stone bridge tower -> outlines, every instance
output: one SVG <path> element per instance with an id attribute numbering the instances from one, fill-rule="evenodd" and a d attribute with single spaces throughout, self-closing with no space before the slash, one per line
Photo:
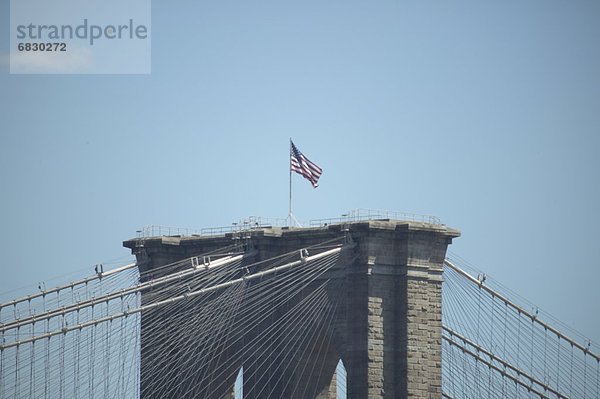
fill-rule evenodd
<path id="1" fill-rule="evenodd" d="M 322 342 L 306 344 L 321 351 L 318 376 L 287 375 L 283 378 L 295 378 L 306 384 L 317 387 L 314 397 L 323 398 L 335 398 L 335 371 L 338 360 L 342 359 L 347 371 L 347 394 L 349 398 L 442 398 L 441 368 L 442 306 L 442 273 L 447 247 L 460 232 L 442 225 L 418 222 L 383 219 L 332 225 L 313 228 L 257 228 L 246 233 L 259 259 L 265 259 L 326 241 L 347 234 L 355 244 L 355 256 L 351 262 L 337 266 L 325 278 L 344 280 L 345 291 L 341 293 L 343 308 L 335 322 L 335 333 L 333 337 L 316 337 Z M 170 263 L 226 246 L 239 237 L 232 233 L 220 236 L 204 237 L 163 236 L 144 239 L 142 251 L 139 240 L 133 239 L 123 243 L 137 255 L 141 270 L 151 270 Z M 276 386 L 270 390 L 272 397 L 288 398 L 291 394 Z M 142 369 L 153 348 L 145 348 L 142 341 Z M 246 384 L 264 384 L 260 377 L 245 382 L 244 392 L 253 392 Z M 233 384 L 231 380 L 220 396 L 229 397 Z M 245 360 L 230 358 L 231 367 L 239 367 Z M 254 374 L 260 376 L 278 372 L 271 368 Z M 142 331 L 147 324 L 156 321 L 142 319 Z M 142 388 L 146 382 L 142 376 Z"/>

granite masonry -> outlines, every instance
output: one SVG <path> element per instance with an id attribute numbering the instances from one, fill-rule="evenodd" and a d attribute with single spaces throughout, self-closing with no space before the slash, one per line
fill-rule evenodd
<path id="1" fill-rule="evenodd" d="M 441 300 L 443 265 L 447 247 L 461 233 L 444 225 L 384 219 L 308 228 L 287 228 L 263 227 L 244 232 L 207 237 L 187 237 L 167 236 L 127 240 L 124 244 L 137 256 L 140 270 L 146 271 L 238 242 L 246 248 L 253 248 L 259 261 L 340 237 L 352 246 L 353 256 L 345 263 L 334 267 L 324 278 L 342 281 L 341 305 L 334 321 L 334 333 L 329 336 L 315 336 L 308 344 L 309 352 L 320 351 L 319 356 L 306 356 L 294 360 L 303 364 L 293 370 L 315 369 L 309 363 L 318 359 L 320 374 L 287 373 L 281 376 L 283 381 L 293 380 L 315 388 L 311 397 L 322 398 L 336 398 L 336 365 L 341 358 L 347 371 L 347 394 L 349 398 L 394 398 L 439 399 L 442 395 L 441 366 L 442 304 Z M 280 369 L 271 364 L 268 370 L 260 370 L 252 381 L 244 381 L 244 392 L 253 392 L 250 385 L 270 383 L 259 376 L 271 376 Z M 300 397 L 280 383 L 269 388 L 270 397 L 291 398 Z M 230 362 L 233 370 L 243 365 L 248 359 L 230 358 L 225 354 L 219 358 Z M 142 344 L 142 369 L 145 359 L 152 358 L 151 349 Z M 220 397 L 231 397 L 233 381 L 228 381 Z M 146 324 L 161 321 L 153 319 L 142 322 L 142 330 Z M 142 376 L 142 388 L 146 382 Z"/>

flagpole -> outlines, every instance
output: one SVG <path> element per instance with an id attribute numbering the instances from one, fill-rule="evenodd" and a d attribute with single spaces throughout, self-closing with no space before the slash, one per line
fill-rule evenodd
<path id="1" fill-rule="evenodd" d="M 289 169 L 290 167 L 289 176 L 289 211 L 288 216 L 289 222 L 288 227 L 293 227 L 295 226 L 302 227 L 302 226 L 294 216 L 292 212 L 292 155 L 293 151 L 292 144 L 293 143 L 291 137 L 290 138 L 290 162 Z"/>

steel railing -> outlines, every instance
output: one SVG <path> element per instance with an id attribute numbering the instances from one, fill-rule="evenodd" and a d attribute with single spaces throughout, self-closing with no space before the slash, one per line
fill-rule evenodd
<path id="1" fill-rule="evenodd" d="M 164 236 L 189 236 L 208 237 L 261 229 L 272 227 L 289 227 L 291 222 L 289 219 L 266 218 L 255 216 L 251 216 L 246 219 L 242 219 L 227 226 L 216 227 L 197 229 L 156 225 L 152 225 L 146 226 L 137 231 L 138 238 L 144 238 Z M 361 209 L 355 209 L 334 218 L 312 219 L 305 226 L 312 227 L 321 227 L 333 224 L 339 224 L 372 220 L 396 220 L 420 222 L 436 225 L 442 225 L 440 219 L 434 216 L 411 213 L 381 210 Z"/>

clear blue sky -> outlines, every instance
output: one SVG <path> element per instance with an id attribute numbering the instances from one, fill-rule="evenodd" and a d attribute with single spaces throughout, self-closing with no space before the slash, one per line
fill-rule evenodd
<path id="1" fill-rule="evenodd" d="M 600 2 L 594 1 L 303 1 L 177 1 L 154 1 L 152 11 L 152 74 L 90 76 L 8 75 L 9 1 L 0 0 L 0 202 L 0 293 L 29 284 L 35 291 L 37 282 L 128 255 L 120 242 L 134 236 L 136 229 L 149 224 L 195 227 L 221 226 L 251 215 L 286 217 L 288 190 L 288 139 L 291 135 L 300 149 L 325 170 L 317 190 L 295 175 L 295 213 L 299 219 L 337 216 L 351 208 L 387 209 L 436 215 L 463 234 L 450 249 L 566 323 L 600 343 L 599 295 L 600 253 L 598 238 L 600 191 Z"/>

